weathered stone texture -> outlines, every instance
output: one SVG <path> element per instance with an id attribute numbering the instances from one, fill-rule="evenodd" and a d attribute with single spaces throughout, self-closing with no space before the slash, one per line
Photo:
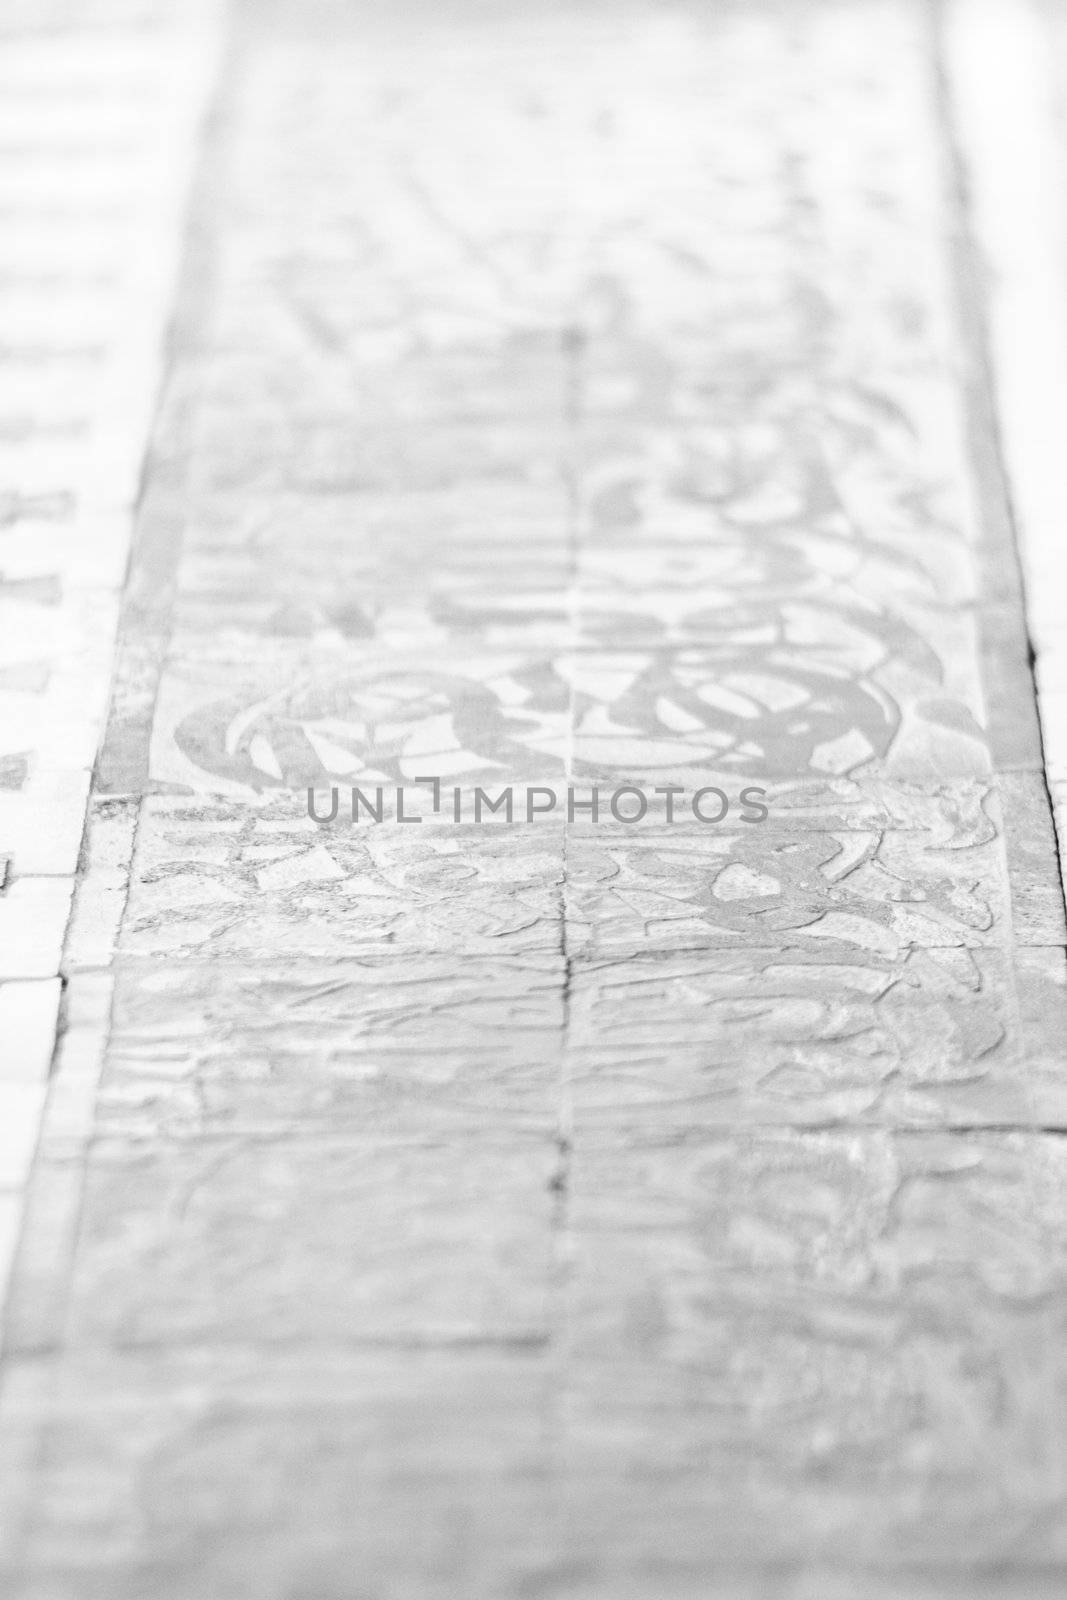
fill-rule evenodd
<path id="1" fill-rule="evenodd" d="M 1025 665 L 1023 618 L 972 459 L 981 411 L 960 380 L 967 364 L 950 232 L 957 219 L 923 8 L 897 4 L 706 7 L 278 4 L 239 12 L 220 116 L 202 168 L 168 383 L 147 478 L 66 965 L 71 993 L 7 1322 L 2 1562 L 15 1600 L 310 1600 L 310 1596 L 778 1600 L 1048 1600 L 1064 1567 L 1065 930 Z M 312 822 L 305 790 L 409 784 L 428 772 L 456 785 L 766 787 L 770 816 L 755 825 L 574 820 L 382 823 Z M 55 936 L 19 955 L 26 980 L 54 971 L 70 884 L 16 877 L 0 905 L 55 884 Z"/>

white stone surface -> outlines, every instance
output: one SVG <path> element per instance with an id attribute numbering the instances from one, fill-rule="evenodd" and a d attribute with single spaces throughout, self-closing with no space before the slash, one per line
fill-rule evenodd
<path id="1" fill-rule="evenodd" d="M 47 978 L 43 980 L 0 982 L 0 1084 L 22 1084 L 33 1085 L 44 1082 L 47 1078 L 53 1050 L 61 984 L 58 978 Z"/>
<path id="2" fill-rule="evenodd" d="M 61 955 L 74 887 L 74 877 L 30 877 L 11 881 L 0 895 L 0 979 L 51 978 L 59 972 Z"/>
<path id="3" fill-rule="evenodd" d="M 3 347 L 0 551 L 0 1190 L 23 1186 L 30 1169 L 53 1049 L 63 946 L 82 841 L 91 772 L 107 714 L 119 608 L 145 451 L 160 387 L 193 160 L 218 60 L 222 21 L 217 5 L 195 0 L 185 8 L 125 18 L 91 2 L 62 17 L 5 15 L 0 67 L 0 210 L 4 212 L 5 243 L 0 281 L 0 342 Z M 21 1201 L 0 1197 L 0 1282 L 15 1240 Z"/>
<path id="4" fill-rule="evenodd" d="M 985 269 L 989 335 L 1005 465 L 1025 573 L 1027 614 L 1034 652 L 1045 760 L 1054 798 L 1062 868 L 1067 866 L 1067 811 L 1062 794 L 1067 772 L 1067 345 L 1067 152 L 1063 141 L 1057 76 L 1065 42 L 1055 24 L 1056 9 L 1034 0 L 952 0 L 945 12 L 950 101 L 961 143 L 976 234 Z"/>
<path id="5" fill-rule="evenodd" d="M 37 1141 L 40 1118 L 46 1094 L 45 1083 L 34 1084 L 0 1082 L 0 1190 L 21 1188 L 27 1180 Z"/>
<path id="6" fill-rule="evenodd" d="M 74 812 L 45 840 L 13 805 L 0 921 L 10 960 L 66 977 L 62 1035 L 46 1085 L 45 1000 L 23 983 L 7 1007 L 29 1048 L 0 1095 L 0 1197 L 16 1217 L 42 1093 L 47 1096 L 7 1321 L 1 1412 L 0 1502 L 24 1501 L 0 1560 L 15 1600 L 290 1600 L 362 1593 L 416 1600 L 874 1600 L 897 1591 L 1010 1600 L 1067 1549 L 1062 1449 L 1067 1188 L 1063 928 L 1018 597 L 994 570 L 969 439 L 943 145 L 924 7 L 909 3 L 679 4 L 275 0 L 239 10 L 233 56 L 201 183 L 170 384 L 155 426 L 106 735 L 63 956 Z M 57 385 L 35 367 L 20 393 L 52 411 L 56 443 L 9 453 L 12 477 L 39 494 L 64 462 L 101 540 L 96 576 L 55 506 L 12 546 L 19 740 L 5 751 L 10 793 L 60 801 L 63 742 L 97 723 L 68 696 L 37 742 L 33 708 L 58 676 L 33 657 L 76 593 L 114 605 L 137 440 L 87 453 Z M 368 770 L 412 778 L 431 758 L 458 779 L 712 778 L 776 782 L 766 827 L 428 825 L 315 826 L 302 785 Z M 98 264 L 154 251 L 149 137 L 123 184 L 89 150 L 75 229 Z M 111 74 L 165 76 L 165 31 L 127 47 L 62 56 L 51 86 L 57 104 Z M 106 338 L 110 303 L 83 284 L 53 319 L 55 339 Z M 100 698 L 99 653 L 86 650 L 63 681 Z M 20 290 L 14 310 L 44 340 L 48 315 Z M 137 377 L 108 415 L 151 406 Z M 63 169 L 49 151 L 39 178 L 51 206 Z M 48 55 L 45 35 L 29 54 L 33 93 Z"/>
<path id="7" fill-rule="evenodd" d="M 18 1243 L 23 1211 L 23 1200 L 20 1194 L 0 1191 L 0 1301 L 6 1290 Z"/>

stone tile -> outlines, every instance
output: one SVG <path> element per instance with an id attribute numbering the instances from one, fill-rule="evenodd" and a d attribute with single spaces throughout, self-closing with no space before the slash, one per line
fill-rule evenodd
<path id="1" fill-rule="evenodd" d="M 506 341 L 502 348 L 489 345 L 485 365 L 504 373 L 506 386 L 500 399 L 487 395 L 475 407 L 454 385 L 471 382 L 471 363 L 460 360 L 395 361 L 383 383 L 356 399 L 350 394 L 331 406 L 310 373 L 305 373 L 306 390 L 293 395 L 294 370 L 285 374 L 290 394 L 279 399 L 276 371 L 264 371 L 264 360 L 231 359 L 224 390 L 217 381 L 198 406 L 197 477 L 203 489 L 228 494 L 377 494 L 448 491 L 463 483 L 539 487 L 557 476 L 563 424 L 558 362 L 550 363 L 532 395 L 522 387 L 522 375 L 508 370 Z M 263 383 L 270 383 L 274 396 L 263 397 Z"/>
<path id="2" fill-rule="evenodd" d="M 448 489 L 465 482 L 517 484 L 550 482 L 564 433 L 567 377 L 558 331 L 550 327 L 485 328 L 480 334 L 457 328 L 432 344 L 411 338 L 411 325 L 398 329 L 400 347 L 372 355 L 373 319 L 361 320 L 350 292 L 338 318 L 334 306 L 319 301 L 319 284 L 275 282 L 234 302 L 240 274 L 263 269 L 262 259 L 239 264 L 225 244 L 219 266 L 223 281 L 215 348 L 205 366 L 198 443 L 198 481 L 209 490 L 349 493 Z M 307 336 L 308 323 L 318 321 L 356 366 L 350 375 L 328 374 Z M 313 257 L 292 268 L 290 280 L 314 271 Z M 366 287 L 366 276 L 353 261 L 351 281 Z M 354 309 L 357 315 L 347 328 L 336 325 Z"/>
<path id="3" fill-rule="evenodd" d="M 143 1345 L 241 1341 L 392 1344 L 442 1344 L 503 1339 L 542 1341 L 550 1308 L 553 1140 L 512 1139 L 485 1124 L 458 1136 L 445 1131 L 414 1142 L 383 1141 L 370 1129 L 360 1138 L 251 1137 L 238 1132 L 204 1140 L 149 1143 L 133 1138 L 99 1140 L 86 1177 L 80 1239 L 70 1299 L 71 1337 L 79 1344 Z"/>
<path id="4" fill-rule="evenodd" d="M 1020 598 L 1016 593 L 1011 603 L 983 606 L 979 616 L 987 736 L 994 766 L 1001 774 L 1015 771 L 1041 774 L 1044 762 L 1042 737 L 1034 691 L 1034 681 L 1029 659 L 1025 620 Z"/>
<path id="5" fill-rule="evenodd" d="M 2 1136 L 0 1140 L 0 1184 L 22 1184 L 28 1173 L 53 1045 L 61 954 L 81 842 L 90 773 L 103 727 L 133 506 L 155 397 L 189 154 L 210 71 L 210 35 L 186 24 L 149 37 L 107 25 L 100 7 L 90 5 L 79 19 L 42 15 L 29 35 L 18 17 L 6 31 L 0 196 L 14 239 L 0 290 L 0 322 L 4 343 L 3 503 L 0 507 L 0 852 L 8 871 L 0 887 L 0 977 L 39 981 L 0 985 Z"/>
<path id="6" fill-rule="evenodd" d="M 235 597 L 219 593 L 215 573 L 211 573 L 212 591 L 180 598 L 175 607 L 175 631 L 185 650 L 199 655 L 201 639 L 214 648 L 220 638 L 233 638 L 243 658 L 255 657 L 259 646 L 268 660 L 278 649 L 277 641 L 305 640 L 323 655 L 348 649 L 390 651 L 397 666 L 409 669 L 419 661 L 435 662 L 443 652 L 483 650 L 495 656 L 519 650 L 526 657 L 569 647 L 574 630 L 569 613 L 566 570 L 547 567 L 538 574 L 542 582 L 505 588 L 500 572 L 493 584 L 439 583 L 427 595 L 417 593 L 411 584 L 404 595 L 377 594 L 378 585 L 346 584 L 340 572 L 323 597 L 302 597 L 299 587 L 284 585 L 275 575 L 273 592 L 259 593 L 254 582 L 233 583 Z M 489 550 L 479 552 L 486 565 L 492 560 Z"/>
<path id="7" fill-rule="evenodd" d="M 380 774 L 413 777 L 433 756 L 443 777 L 545 778 L 559 772 L 570 749 L 575 775 L 670 781 L 710 772 L 792 781 L 877 773 L 927 783 L 980 778 L 988 772 L 978 689 L 953 688 L 933 666 L 923 686 L 917 673 L 887 665 L 880 644 L 870 656 L 869 670 L 835 659 L 836 647 L 848 654 L 858 637 L 843 625 L 835 647 L 825 636 L 839 625 L 807 615 L 805 644 L 775 650 L 770 637 L 752 640 L 753 622 L 736 616 L 737 641 L 664 650 L 552 651 L 522 654 L 458 650 L 430 632 L 423 643 L 385 652 L 326 633 L 319 642 L 221 632 L 212 644 L 202 638 L 186 664 L 176 660 L 164 678 L 153 738 L 152 775 L 157 781 L 232 792 Z M 263 758 L 258 765 L 249 752 L 254 738 Z"/>
<path id="8" fill-rule="evenodd" d="M 1062 324 L 1062 298 L 1059 285 L 1060 225 L 1045 201 L 1045 187 L 1054 184 L 1062 159 L 1060 129 L 1062 30 L 1053 10 L 1015 19 L 1003 33 L 990 18 L 972 25 L 961 6 L 953 6 L 946 35 L 946 75 L 962 156 L 973 176 L 968 202 L 970 231 L 990 275 L 980 314 L 988 331 L 990 411 L 995 410 L 996 454 L 1011 495 L 1011 520 L 1001 545 L 1025 578 L 1030 661 L 1038 686 L 1046 762 L 1053 777 L 1063 777 L 1063 551 L 1058 529 L 1062 519 L 1063 496 L 1054 418 L 1062 407 L 1064 372 L 1058 329 Z M 1017 182 L 1014 162 L 996 137 L 996 128 L 1010 124 L 1026 147 L 1028 183 Z"/>
<path id="9" fill-rule="evenodd" d="M 630 11 L 410 7 L 353 21 L 335 7 L 281 5 L 238 21 L 235 79 L 214 122 L 131 585 L 104 778 L 123 798 L 95 807 L 67 964 L 74 969 L 7 1329 L 3 1445 L 21 1428 L 26 1542 L 3 1573 L 16 1600 L 293 1600 L 293 1596 L 717 1596 L 721 1600 L 854 1600 L 1037 1592 L 1026 1564 L 1059 1560 L 1063 1140 L 973 1125 L 1062 1127 L 1063 953 L 1014 590 L 981 554 L 957 387 L 966 362 L 944 269 L 945 202 L 924 21 L 908 7 Z M 478 775 L 615 783 L 628 776 L 774 788 L 771 820 L 749 830 L 612 826 L 317 828 L 305 814 L 305 782 L 346 784 L 373 759 L 394 782 L 423 772 L 428 755 Z M 86 511 L 49 492 L 49 464 L 86 446 L 61 430 L 17 457 L 18 517 L 66 562 Z M 112 55 L 142 110 L 177 56 L 146 26 L 137 50 L 64 51 L 61 103 L 80 107 Z M 38 202 L 30 242 L 100 240 L 115 182 L 91 160 L 77 228 L 40 215 L 59 178 L 51 158 L 8 192 Z M 48 294 L 17 306 L 37 336 L 87 337 L 52 366 L 95 384 L 93 305 Z M 132 500 L 139 444 L 104 427 L 80 492 L 97 510 Z M 21 536 L 0 561 L 23 615 L 51 616 L 46 570 Z M 30 733 L 47 691 L 30 655 L 0 687 Z M 0 753 L 8 792 L 34 781 L 36 742 L 21 735 Z M 129 217 L 116 230 L 122 262 L 156 258 Z M 73 400 L 23 361 L 21 397 Z M 0 908 L 38 882 L 16 858 Z M 143 374 L 124 391 L 133 418 L 148 416 Z M 82 731 L 76 683 L 59 708 Z M 154 188 L 136 140 L 139 197 Z M 149 776 L 146 732 L 162 675 Z"/>
<path id="10" fill-rule="evenodd" d="M 469 959 L 458 972 L 452 955 L 240 966 L 215 962 L 159 966 L 127 961 L 118 967 L 107 1071 L 97 1106 L 97 1128 L 103 1133 L 140 1139 L 242 1132 L 276 1136 L 315 1129 L 331 1138 L 343 1129 L 360 1141 L 452 1137 L 461 1143 L 490 1129 L 550 1137 L 557 1125 L 564 1007 L 564 966 L 557 956 L 528 961 L 505 957 Z"/>
<path id="11" fill-rule="evenodd" d="M 793 945 L 822 949 L 828 959 L 852 949 L 892 956 L 908 947 L 978 947 L 1000 944 L 1007 936 L 1006 899 L 997 834 L 980 785 L 930 793 L 901 791 L 895 805 L 881 794 L 835 812 L 826 807 L 779 806 L 772 794 L 768 819 L 745 828 L 729 811 L 722 825 L 609 828 L 576 830 L 568 843 L 568 936 L 573 953 L 592 956 L 609 951 Z M 712 795 L 704 804 L 722 806 Z"/>
<path id="12" fill-rule="evenodd" d="M 859 1579 L 852 1573 L 815 1568 L 796 1577 L 786 1593 L 788 1600 L 851 1600 L 858 1594 L 865 1600 L 966 1600 L 970 1596 L 982 1596 L 984 1600 L 1053 1600 L 1063 1577 L 1055 1565 L 1032 1563 L 1011 1568 L 1000 1562 L 984 1563 L 979 1560 L 968 1570 L 962 1571 L 943 1566 L 917 1570 L 912 1567 L 899 1572 L 869 1572 Z"/>
<path id="13" fill-rule="evenodd" d="M 64 954 L 65 971 L 107 966 L 114 957 L 129 887 L 129 874 L 133 853 L 139 802 L 132 799 L 94 795 L 90 797 L 80 862 L 80 869 Z"/>
<path id="14" fill-rule="evenodd" d="M 975 1595 L 1002 1597 L 1054 1595 L 1056 1567 L 1050 1563 L 1031 1577 L 1014 1555 L 1030 1524 L 1047 1509 L 1048 1502 L 998 1483 L 960 1486 L 950 1481 L 943 1492 L 929 1491 L 939 1510 L 928 1540 L 920 1538 L 912 1492 L 894 1497 L 886 1486 L 847 1479 L 832 1497 L 825 1482 L 788 1492 L 763 1478 L 710 1483 L 705 1472 L 631 1474 L 632 1508 L 620 1489 L 589 1471 L 581 1480 L 582 1498 L 571 1502 L 567 1539 L 560 1541 L 574 1566 L 588 1575 L 585 1586 L 565 1593 L 640 1595 L 655 1580 L 656 1594 L 737 1598 L 837 1595 L 843 1600 L 885 1600 L 919 1594 L 934 1600 Z M 629 1375 L 620 1369 L 616 1378 L 624 1385 Z"/>
<path id="15" fill-rule="evenodd" d="M 38 1139 L 38 1154 L 28 1189 L 18 1262 L 4 1319 L 5 1354 L 13 1359 L 25 1355 L 34 1358 L 62 1343 L 70 1265 L 75 1247 L 82 1200 L 82 1182 L 94 1120 L 94 1105 L 107 1039 L 112 980 L 105 973 L 78 974 L 65 985 L 63 1024 Z M 0 1396 L 0 1418 L 7 1401 Z M 0 1471 L 0 1490 L 5 1477 Z"/>
<path id="16" fill-rule="evenodd" d="M 998 822 L 1004 839 L 1010 897 L 1013 937 L 1019 946 L 1067 944 L 1064 919 L 1063 885 L 1056 870 L 1056 842 L 1049 794 L 1044 776 L 1039 773 L 1001 773 L 997 779 Z"/>
<path id="17" fill-rule="evenodd" d="M 120 513 L 81 513 L 71 506 L 69 515 L 61 520 L 22 516 L 0 530 L 0 567 L 9 583 L 46 582 L 61 573 L 64 592 L 70 594 L 82 590 L 121 590 L 125 578 L 129 554 L 129 517 Z"/>
<path id="18" fill-rule="evenodd" d="M 1067 1018 L 1062 951 L 1034 951 L 1032 965 L 1016 980 L 1001 952 L 975 949 L 910 949 L 892 958 L 860 949 L 834 956 L 786 944 L 774 950 L 645 956 L 578 964 L 571 977 L 566 1079 L 577 1120 L 589 1128 L 685 1135 L 694 1128 L 736 1129 L 755 1125 L 1030 1126 L 1063 1125 L 1067 1114 L 1059 1042 Z"/>
<path id="19" fill-rule="evenodd" d="M 920 518 L 871 537 L 834 506 L 798 504 L 784 519 L 772 503 L 764 520 L 732 520 L 724 509 L 721 475 L 739 433 L 735 420 L 715 430 L 674 427 L 666 451 L 662 433 L 652 428 L 624 453 L 607 450 L 604 465 L 594 459 L 583 476 L 585 521 L 577 561 L 580 604 L 590 629 L 601 625 L 601 613 L 617 615 L 617 639 L 656 643 L 664 638 L 663 621 L 642 597 L 656 596 L 661 606 L 673 595 L 675 614 L 693 631 L 729 599 L 737 606 L 777 601 L 841 607 L 845 615 L 899 611 L 904 618 L 973 605 L 981 596 L 974 555 L 962 528 L 940 527 L 934 539 Z M 790 464 L 774 462 L 773 491 L 780 498 L 790 494 Z M 688 607 L 678 590 L 693 592 Z M 906 642 L 909 630 L 901 626 L 897 638 Z"/>
<path id="20" fill-rule="evenodd" d="M 182 595 L 206 605 L 213 602 L 229 621 L 251 603 L 271 617 L 295 602 L 318 623 L 336 625 L 349 637 L 363 638 L 355 630 L 357 613 L 372 622 L 379 607 L 425 606 L 431 616 L 472 596 L 488 606 L 502 587 L 510 594 L 549 593 L 557 603 L 570 569 L 568 506 L 564 485 L 552 475 L 542 483 L 464 483 L 456 487 L 417 491 L 404 486 L 392 493 L 335 493 L 207 494 L 194 483 L 180 570 Z"/>
<path id="21" fill-rule="evenodd" d="M 111 659 L 118 608 L 117 596 L 88 592 L 41 602 L 3 598 L 4 584 L 0 584 L 0 756 L 24 756 L 30 769 L 79 772 L 92 766 L 106 711 Z"/>
<path id="22" fill-rule="evenodd" d="M 50 770 L 37 767 L 15 790 L 0 789 L 0 851 L 9 858 L 12 871 L 22 876 L 74 876 L 78 866 L 91 774 L 88 768 L 80 770 Z"/>
<path id="23" fill-rule="evenodd" d="M 35 1085 L 47 1080 L 53 1052 L 61 985 L 58 979 L 0 983 L 0 1040 L 3 1046 L 0 1061 L 0 1083 Z"/>
<path id="24" fill-rule="evenodd" d="M 22 1196 L 17 1193 L 2 1192 L 0 1196 L 0 1303 L 5 1296 L 18 1242 L 23 1210 Z"/>
<path id="25" fill-rule="evenodd" d="M 748 1139 L 632 1140 L 613 1152 L 578 1135 L 571 1174 L 573 1363 L 567 1413 L 571 1458 L 588 1480 L 628 1473 L 655 1488 L 669 1473 L 685 1541 L 710 1560 L 698 1503 L 714 1518 L 720 1563 L 794 1559 L 816 1547 L 824 1560 L 882 1564 L 1003 1559 L 1058 1501 L 1063 1489 L 1054 1446 L 1055 1300 L 1065 1271 L 1057 1218 L 1063 1202 L 1064 1159 L 1060 1140 L 1033 1136 L 860 1135 L 757 1135 Z M 637 1549 L 658 1537 L 638 1522 L 633 1535 Z"/>
<path id="26" fill-rule="evenodd" d="M 65 982 L 62 1032 L 57 1042 L 54 1071 L 50 1082 L 47 1112 L 41 1135 L 41 1148 L 53 1161 L 65 1157 L 83 1159 L 95 1122 L 95 1105 L 101 1070 L 110 1033 L 114 985 L 112 973 L 77 973 Z"/>
<path id="27" fill-rule="evenodd" d="M 74 887 L 72 878 L 18 878 L 0 890 L 0 979 L 32 979 L 53 977 L 59 972 L 62 948 Z"/>
<path id="28" fill-rule="evenodd" d="M 353 1577 L 444 1595 L 459 1582 L 484 1595 L 513 1592 L 510 1578 L 535 1560 L 551 1513 L 551 1497 L 542 1480 L 547 1382 L 544 1366 L 526 1352 L 350 1351 L 333 1348 L 328 1362 L 308 1350 L 257 1356 L 216 1348 L 209 1352 L 153 1352 L 150 1362 L 136 1355 L 84 1357 L 60 1367 L 47 1417 L 41 1492 L 27 1543 L 35 1571 L 89 1593 L 104 1572 L 113 1594 L 190 1594 L 195 1587 L 219 1596 L 343 1595 Z"/>
<path id="29" fill-rule="evenodd" d="M 933 647 L 919 635 L 901 640 L 899 624 L 886 614 L 769 601 L 751 606 L 730 606 L 705 622 L 705 642 L 669 649 L 607 649 L 575 657 L 567 666 L 575 697 L 574 770 L 583 775 L 608 770 L 630 778 L 714 770 L 785 779 L 848 776 L 857 771 L 875 771 L 919 781 L 977 778 L 988 770 L 980 694 L 973 657 L 965 640 L 952 642 L 953 630 L 974 631 L 970 618 L 939 618 L 937 632 L 945 655 L 940 665 Z"/>
<path id="30" fill-rule="evenodd" d="M 246 637 L 225 642 L 168 667 L 161 689 L 152 738 L 151 777 L 156 783 L 254 798 L 260 791 L 342 783 L 400 783 L 430 772 L 445 782 L 559 781 L 568 744 L 571 690 L 564 669 L 548 656 L 469 651 L 444 653 L 428 640 L 424 650 L 386 651 L 327 643 L 320 651 L 301 642 Z"/>
<path id="31" fill-rule="evenodd" d="M 674 1230 L 679 1260 L 690 1264 L 676 1282 L 691 1284 L 697 1299 L 678 1301 L 677 1356 L 701 1333 L 685 1326 L 686 1306 L 699 1319 L 743 1311 L 762 1295 L 843 1295 L 857 1310 L 884 1311 L 901 1295 L 946 1318 L 1040 1310 L 1062 1281 L 1066 1261 L 1057 1223 L 1067 1165 L 1061 1139 L 1041 1132 L 974 1131 L 965 1141 L 950 1131 L 764 1130 L 740 1140 L 694 1129 L 689 1138 L 663 1138 L 655 1129 L 626 1138 L 577 1129 L 571 1178 L 571 1225 L 585 1252 L 576 1284 L 603 1282 L 607 1250 L 644 1253 L 646 1239 Z M 589 1348 L 606 1352 L 606 1338 L 640 1349 L 640 1330 L 629 1331 L 624 1306 L 609 1298 L 588 1327 Z M 631 1280 L 638 1299 L 644 1293 L 640 1278 Z M 699 1298 L 711 1282 L 717 1293 Z"/>
<path id="32" fill-rule="evenodd" d="M 556 953 L 561 939 L 562 832 L 552 824 L 521 830 L 491 825 L 339 825 L 327 833 L 308 818 L 306 793 L 292 793 L 258 809 L 236 802 L 213 802 L 150 797 L 144 802 L 132 888 L 120 946 L 126 955 L 257 959 L 269 950 L 272 958 L 336 959 L 395 950 L 481 954 Z"/>
<path id="33" fill-rule="evenodd" d="M 37 1142 L 40 1118 L 46 1094 L 46 1084 L 3 1081 L 0 1085 L 0 1190 L 21 1188 L 27 1181 Z"/>

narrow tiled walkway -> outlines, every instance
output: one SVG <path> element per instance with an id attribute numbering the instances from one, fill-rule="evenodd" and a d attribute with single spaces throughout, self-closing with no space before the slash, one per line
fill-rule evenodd
<path id="1" fill-rule="evenodd" d="M 0 531 L 3 678 L 18 736 L 0 745 L 4 1021 L 13 1017 L 8 1231 L 14 1248 L 0 1394 L 0 1565 L 12 1600 L 650 1600 L 1017 1600 L 1061 1594 L 1067 1561 L 1067 1144 L 1063 908 L 965 167 L 968 132 L 932 11 L 909 0 L 770 4 L 275 3 L 139 20 L 124 133 L 152 201 L 127 224 L 153 265 L 178 246 L 182 160 L 160 201 L 153 150 L 198 154 L 173 324 L 123 587 L 132 477 L 105 507 L 53 470 L 49 430 L 100 428 L 136 464 L 153 414 L 145 388 L 114 412 L 71 379 L 14 461 L 49 465 Z M 350 786 L 406 791 L 422 822 L 349 820 Z M 99 295 L 137 248 L 101 222 L 82 274 Z M 545 811 L 473 822 L 473 789 L 511 785 Z M 144 377 L 163 345 L 162 277 L 127 355 Z M 38 257 L 0 295 L 58 306 Z M 621 785 L 655 798 L 638 823 L 613 817 L 607 799 Z M 53 74 L 75 23 L 26 44 Z M 73 638 L 78 617 L 93 636 L 66 667 L 37 637 Z M 721 823 L 698 821 L 690 797 L 715 786 L 731 806 Z M 102 170 L 127 203 L 135 188 L 104 132 Z M 307 789 L 342 791 L 335 822 L 308 817 Z M 110 712 L 94 768 L 95 722 L 114 656 Z M 32 344 L 34 384 L 51 360 L 52 325 Z M 58 958 L 93 766 L 72 920 Z M 105 55 L 133 23 L 100 16 Z M 742 813 L 743 790 L 763 791 L 766 818 Z M 603 806 L 568 815 L 566 788 Z M 61 974 L 62 1036 L 48 1065 Z"/>

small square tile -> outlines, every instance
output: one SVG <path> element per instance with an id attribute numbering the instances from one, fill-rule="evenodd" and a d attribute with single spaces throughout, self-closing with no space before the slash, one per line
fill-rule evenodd
<path id="1" fill-rule="evenodd" d="M 47 1079 L 55 1046 L 57 1019 L 61 987 L 58 978 L 31 981 L 0 982 L 0 1083 L 40 1084 Z"/>

